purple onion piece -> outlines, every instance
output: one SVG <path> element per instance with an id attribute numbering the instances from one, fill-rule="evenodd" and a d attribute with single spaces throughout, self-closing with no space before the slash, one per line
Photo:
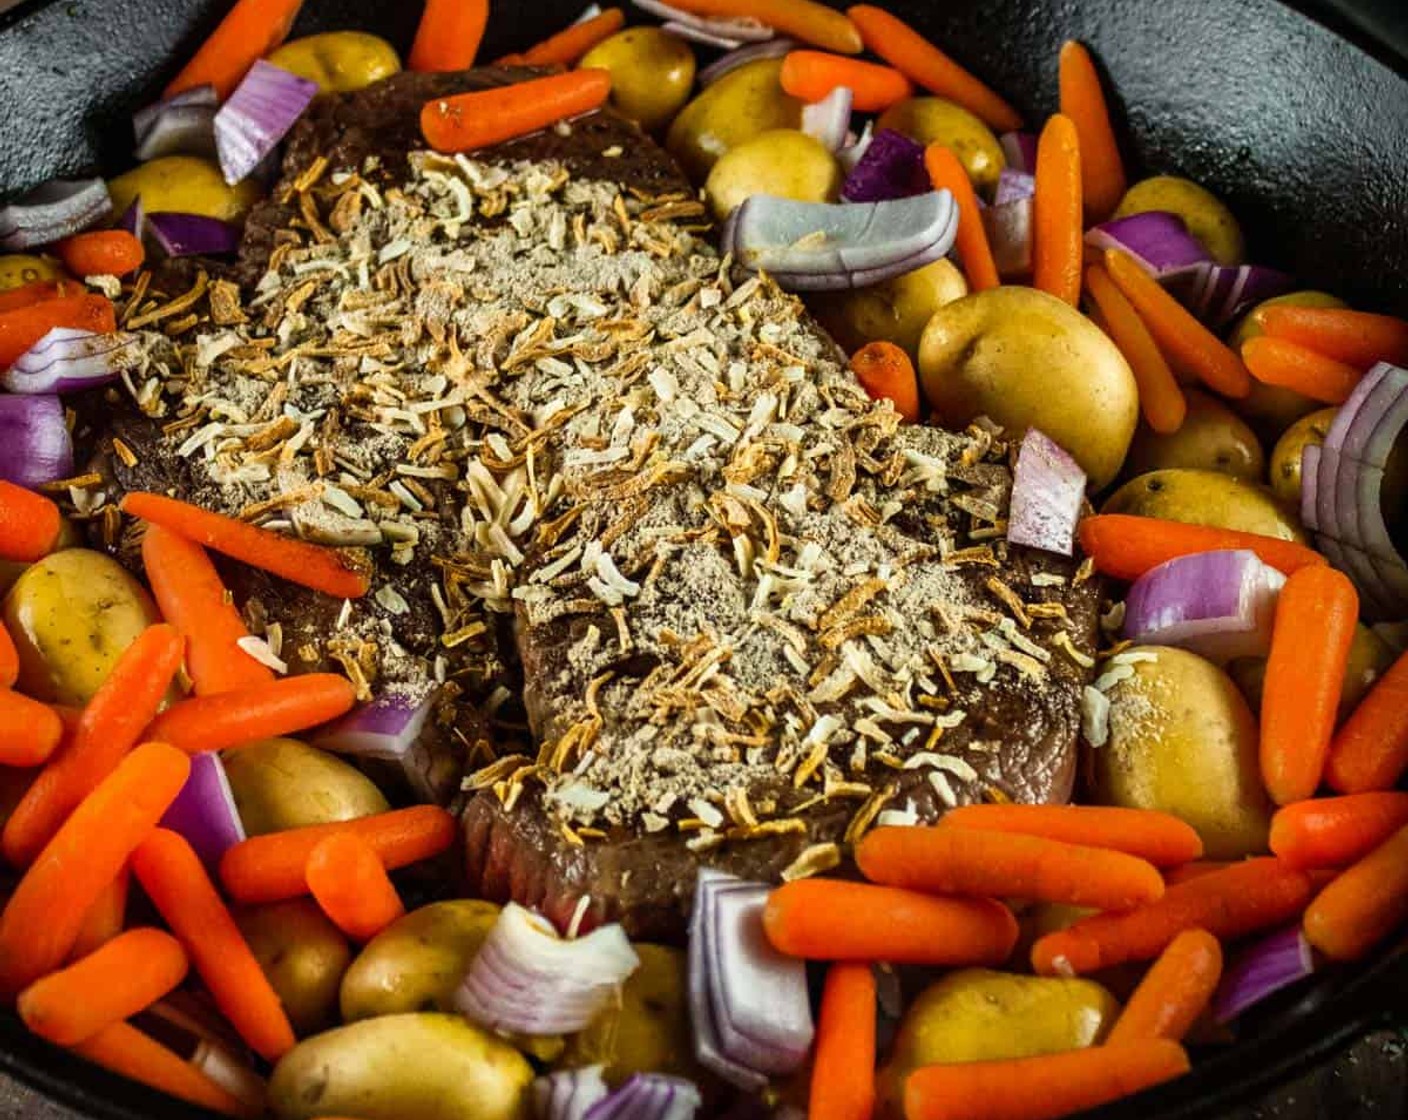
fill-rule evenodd
<path id="1" fill-rule="evenodd" d="M 1212 1003 L 1213 1018 L 1219 1023 L 1227 1023 L 1266 998 L 1313 974 L 1316 966 L 1314 953 L 1300 926 L 1296 924 L 1273 933 L 1245 949 L 1230 964 L 1222 978 Z"/>
<path id="2" fill-rule="evenodd" d="M 167 108 L 160 113 L 140 139 L 133 155 L 140 161 L 147 161 L 165 156 L 183 154 L 205 157 L 217 155 L 214 126 L 217 110 L 214 106 L 187 105 Z"/>
<path id="3" fill-rule="evenodd" d="M 1006 158 L 1008 168 L 1018 172 L 1030 174 L 1035 172 L 1038 137 L 1034 132 L 1007 132 L 998 139 Z"/>
<path id="4" fill-rule="evenodd" d="M 206 256 L 232 255 L 239 249 L 240 231 L 236 226 L 218 219 L 196 214 L 169 212 L 159 212 L 146 215 L 146 226 L 151 235 L 166 256 L 174 258 L 193 255 Z"/>
<path id="5" fill-rule="evenodd" d="M 769 40 L 744 45 L 724 55 L 699 73 L 700 89 L 707 88 L 726 74 L 751 62 L 785 56 L 798 45 L 794 40 L 787 38 L 776 38 Z"/>
<path id="6" fill-rule="evenodd" d="M 1087 480 L 1085 472 L 1065 450 L 1034 427 L 1024 435 L 1014 474 L 1007 535 L 1008 542 L 1068 556 L 1073 554 L 1075 533 L 1079 518 Z"/>
<path id="7" fill-rule="evenodd" d="M 221 168 L 227 182 L 233 185 L 249 176 L 285 137 L 318 93 L 318 85 L 261 59 L 256 62 L 214 119 L 215 136 Z"/>
<path id="8" fill-rule="evenodd" d="M 74 476 L 74 449 L 63 406 L 57 396 L 0 396 L 0 479 L 29 489 Z"/>
<path id="9" fill-rule="evenodd" d="M 369 761 L 385 762 L 394 772 L 392 781 L 404 781 L 414 796 L 428 803 L 441 803 L 447 799 L 447 789 L 456 785 L 455 760 L 446 755 L 454 752 L 447 742 L 442 744 L 431 726 L 431 718 L 438 702 L 438 690 L 432 689 L 420 696 L 389 689 L 350 712 L 317 736 L 313 745 L 328 751 Z"/>
<path id="10" fill-rule="evenodd" d="M 924 164 L 924 148 L 914 140 L 894 130 L 881 128 L 874 136 L 843 184 L 841 197 L 852 202 L 879 202 L 924 194 L 932 189 Z"/>
<path id="11" fill-rule="evenodd" d="M 555 1071 L 537 1078 L 532 1084 L 533 1111 L 537 1120 L 583 1120 L 591 1108 L 611 1095 L 602 1075 L 603 1066 L 594 1065 L 576 1069 Z"/>
<path id="12" fill-rule="evenodd" d="M 657 1073 L 633 1074 L 618 1090 L 588 1109 L 584 1120 L 693 1120 L 702 1104 L 702 1096 L 694 1083 L 683 1078 Z"/>
<path id="13" fill-rule="evenodd" d="M 1010 202 L 1027 200 L 1034 197 L 1035 189 L 1035 179 L 1033 175 L 1010 169 L 1004 169 L 1000 172 L 992 206 L 1001 206 Z"/>
<path id="14" fill-rule="evenodd" d="M 1128 253 L 1148 272 L 1160 279 L 1187 269 L 1210 264 L 1211 258 L 1178 215 L 1163 211 L 1149 211 L 1113 220 L 1094 227 L 1086 233 L 1086 245 L 1098 250 L 1118 249 Z"/>
<path id="15" fill-rule="evenodd" d="M 46 245 L 83 231 L 99 223 L 111 213 L 112 203 L 106 184 L 101 178 L 76 181 L 50 180 L 0 209 L 0 248 L 10 251 L 20 251 Z"/>
<path id="16" fill-rule="evenodd" d="M 212 85 L 206 84 L 185 90 L 169 98 L 158 101 L 135 112 L 132 119 L 134 136 L 138 145 L 163 114 L 173 109 L 192 108 L 216 108 L 219 104 L 218 94 Z"/>
<path id="17" fill-rule="evenodd" d="M 1032 265 L 1033 225 L 1034 202 L 1031 197 L 1004 202 L 986 209 L 982 214 L 995 264 L 1002 279 L 1010 281 L 1022 278 L 1030 273 Z"/>
<path id="18" fill-rule="evenodd" d="M 144 206 L 139 194 L 133 201 L 118 220 L 115 227 L 130 233 L 139 240 L 145 241 L 146 233 L 146 222 Z"/>
<path id="19" fill-rule="evenodd" d="M 1175 270 L 1170 286 L 1200 319 L 1217 329 L 1223 328 L 1254 306 L 1266 300 L 1291 291 L 1296 284 L 1289 274 L 1274 269 L 1252 265 L 1225 267 L 1206 262 L 1187 270 Z"/>
<path id="20" fill-rule="evenodd" d="M 855 168 L 868 151 L 874 139 L 874 126 L 872 121 L 866 121 L 861 133 L 857 138 L 848 136 L 846 145 L 837 154 L 838 161 L 848 176 Z"/>
<path id="21" fill-rule="evenodd" d="M 7 370 L 0 374 L 0 386 L 14 394 L 58 394 L 89 389 L 113 382 L 126 370 L 136 367 L 142 359 L 143 347 L 139 336 L 126 332 L 101 334 L 79 329 L 58 327 L 50 330 Z"/>
<path id="22" fill-rule="evenodd" d="M 660 26 L 665 31 L 687 41 L 724 51 L 733 51 L 742 45 L 743 40 L 727 37 L 694 25 L 675 22 L 666 22 Z"/>
<path id="23" fill-rule="evenodd" d="M 193 756 L 190 774 L 184 786 L 161 820 L 161 826 L 184 836 L 205 864 L 215 866 L 226 851 L 247 838 L 223 764 L 217 752 Z"/>
<path id="24" fill-rule="evenodd" d="M 802 115 L 802 131 L 815 138 L 832 152 L 838 152 L 846 143 L 853 108 L 853 92 L 847 87 L 839 86 L 822 100 L 805 106 Z"/>

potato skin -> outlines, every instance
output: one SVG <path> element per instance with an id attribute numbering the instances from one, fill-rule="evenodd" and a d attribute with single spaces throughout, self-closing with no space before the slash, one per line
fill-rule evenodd
<path id="1" fill-rule="evenodd" d="M 847 353 L 851 354 L 873 341 L 889 341 L 903 348 L 913 361 L 918 362 L 921 339 L 931 317 L 939 308 L 968 294 L 967 282 L 961 271 L 949 260 L 943 259 L 885 282 L 845 292 L 815 293 L 807 303 L 821 323 Z"/>
<path id="2" fill-rule="evenodd" d="M 174 155 L 151 160 L 111 180 L 108 185 L 115 213 L 122 214 L 140 194 L 146 213 L 169 212 L 188 212 L 232 222 L 241 221 L 262 194 L 257 180 L 250 178 L 233 187 L 226 184 L 219 168 L 210 160 L 192 156 Z"/>
<path id="3" fill-rule="evenodd" d="M 373 782 L 343 759 L 293 739 L 269 739 L 225 752 L 222 760 L 247 833 L 254 836 L 310 825 L 339 822 L 388 811 L 389 803 Z"/>
<path id="4" fill-rule="evenodd" d="M 1101 512 L 1150 517 L 1254 533 L 1305 544 L 1306 537 L 1297 516 L 1268 490 L 1215 471 L 1180 468 L 1154 471 L 1134 478 L 1119 489 L 1106 502 Z"/>
<path id="5" fill-rule="evenodd" d="M 926 146 L 937 143 L 953 151 L 979 193 L 988 196 L 995 191 L 1000 173 L 1006 168 L 1006 158 L 997 137 L 978 117 L 952 101 L 936 97 L 912 97 L 897 103 L 884 112 L 876 122 L 876 130 L 891 129 L 907 136 Z"/>
<path id="6" fill-rule="evenodd" d="M 1129 188 L 1113 216 L 1119 218 L 1150 211 L 1169 211 L 1181 217 L 1194 237 L 1199 241 L 1218 264 L 1226 266 L 1241 265 L 1245 259 L 1245 242 L 1239 224 L 1225 204 L 1204 187 L 1187 179 L 1176 176 L 1164 175 L 1145 179 Z"/>
<path id="7" fill-rule="evenodd" d="M 606 69 L 612 74 L 611 104 L 623 115 L 634 120 L 647 132 L 656 132 L 667 124 L 686 102 L 693 87 L 697 59 L 687 43 L 659 27 L 629 27 L 595 46 L 582 58 L 581 67 Z"/>
<path id="8" fill-rule="evenodd" d="M 269 62 L 317 84 L 322 93 L 354 92 L 399 72 L 401 68 L 399 56 L 389 42 L 375 35 L 358 31 L 337 31 L 306 36 L 287 42 L 268 56 Z"/>
<path id="9" fill-rule="evenodd" d="M 680 163 L 693 182 L 702 184 L 717 160 L 728 150 L 764 132 L 775 129 L 795 129 L 800 127 L 803 104 L 783 91 L 780 81 L 782 59 L 765 59 L 742 66 L 718 79 L 683 108 L 675 118 L 666 136 L 666 148 Z"/>
<path id="10" fill-rule="evenodd" d="M 242 909 L 235 914 L 237 924 L 285 1008 L 297 1033 L 302 1037 L 327 1028 L 337 1023 L 339 985 L 353 955 L 344 936 L 311 899 L 301 898 Z"/>
<path id="11" fill-rule="evenodd" d="M 705 187 L 705 199 L 716 219 L 722 221 L 751 196 L 761 194 L 807 202 L 826 202 L 834 200 L 841 186 L 840 168 L 832 152 L 813 137 L 794 129 L 774 129 L 740 143 L 721 156 L 710 171 Z"/>
<path id="12" fill-rule="evenodd" d="M 1188 411 L 1184 422 L 1177 432 L 1160 435 L 1142 423 L 1135 436 L 1126 465 L 1126 472 L 1132 476 L 1168 468 L 1189 468 L 1215 471 L 1249 482 L 1261 482 L 1266 476 L 1266 457 L 1256 434 L 1238 415 L 1215 397 L 1195 389 L 1185 389 Z"/>
<path id="13" fill-rule="evenodd" d="M 1271 385 L 1253 379 L 1250 395 L 1236 402 L 1235 408 L 1270 446 L 1296 421 L 1321 408 L 1323 404 L 1284 387 Z M 1306 290 L 1271 298 L 1257 305 L 1241 319 L 1228 338 L 1229 346 L 1239 353 L 1244 343 L 1263 334 L 1263 314 L 1267 308 L 1281 306 L 1324 308 L 1342 308 L 1347 306 L 1343 301 L 1325 292 Z"/>
<path id="14" fill-rule="evenodd" d="M 67 275 L 58 263 L 49 258 L 30 254 L 9 254 L 0 256 L 0 291 L 10 290 L 41 281 L 63 279 Z"/>
<path id="15" fill-rule="evenodd" d="M 1291 425 L 1276 443 L 1272 453 L 1269 476 L 1271 487 L 1276 496 L 1292 508 L 1299 508 L 1302 488 L 1302 457 L 1306 446 L 1322 446 L 1337 413 L 1338 408 L 1326 408 L 1308 414 Z"/>

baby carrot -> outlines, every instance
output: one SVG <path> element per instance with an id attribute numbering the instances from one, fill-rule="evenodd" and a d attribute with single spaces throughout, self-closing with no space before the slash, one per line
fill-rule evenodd
<path id="1" fill-rule="evenodd" d="M 175 938 L 156 928 L 140 928 L 127 931 L 75 964 L 38 980 L 21 993 L 16 1007 L 29 1030 L 58 1045 L 72 1046 L 142 1011 L 168 994 L 183 981 L 188 969 L 186 953 Z"/>
<path id="2" fill-rule="evenodd" d="M 1227 397 L 1240 398 L 1247 396 L 1251 389 L 1251 378 L 1240 358 L 1190 313 L 1128 254 L 1118 250 L 1106 250 L 1104 263 L 1112 279 L 1137 311 L 1161 349 L 1174 363 L 1182 365 L 1215 391 Z"/>
<path id="3" fill-rule="evenodd" d="M 159 525 L 219 553 L 279 576 L 293 583 L 340 598 L 359 598 L 367 593 L 368 577 L 348 566 L 338 552 L 332 549 L 283 536 L 178 500 L 151 493 L 131 492 L 122 499 L 121 510 L 128 515 Z"/>
<path id="4" fill-rule="evenodd" d="M 932 143 L 925 152 L 925 166 L 935 190 L 948 190 L 953 196 L 959 210 L 959 220 L 956 245 L 970 288 L 976 292 L 1000 286 L 1000 279 L 971 181 L 953 151 Z"/>
<path id="5" fill-rule="evenodd" d="M 608 8 L 592 18 L 573 25 L 530 48 L 516 61 L 524 65 L 541 66 L 574 66 L 595 46 L 617 32 L 624 24 L 624 14 L 620 8 Z"/>
<path id="6" fill-rule="evenodd" d="M 1343 404 L 1363 375 L 1356 367 L 1324 356 L 1304 346 L 1282 339 L 1263 335 L 1249 340 L 1242 345 L 1241 356 L 1249 372 L 1260 382 L 1289 389 L 1315 400 L 1329 404 Z"/>
<path id="7" fill-rule="evenodd" d="M 349 681 L 335 674 L 305 674 L 229 692 L 179 701 L 155 718 L 147 728 L 146 738 L 160 740 L 194 754 L 240 746 L 261 739 L 284 736 L 325 723 L 349 711 L 356 701 L 356 691 Z"/>
<path id="8" fill-rule="evenodd" d="M 840 86 L 852 90 L 854 110 L 861 112 L 882 112 L 899 101 L 913 95 L 913 87 L 905 76 L 893 68 L 818 51 L 800 50 L 791 52 L 785 57 L 780 76 L 781 84 L 787 93 L 809 103 L 821 101 Z"/>
<path id="9" fill-rule="evenodd" d="M 1059 298 L 1074 307 L 1079 305 L 1082 275 L 1084 222 L 1083 217 L 1081 152 L 1076 128 L 1071 119 L 1061 114 L 1054 114 L 1042 130 L 1038 143 L 1033 206 L 1033 286 Z"/>
<path id="10" fill-rule="evenodd" d="M 69 271 L 79 277 L 102 275 L 122 276 L 139 269 L 145 258 L 145 251 L 141 241 L 127 230 L 114 229 L 81 233 L 56 243 L 54 250 Z"/>
<path id="11" fill-rule="evenodd" d="M 947 899 L 895 888 L 836 880 L 812 879 L 787 883 L 772 892 L 764 912 L 764 926 L 771 943 L 781 952 L 806 959 L 892 962 L 953 966 L 1002 964 L 1010 955 L 1019 931 L 1009 908 L 991 899 Z"/>
<path id="12" fill-rule="evenodd" d="M 54 327 L 62 327 L 86 330 L 95 333 L 112 333 L 116 328 L 115 312 L 110 300 L 97 294 L 84 294 L 46 300 L 0 314 L 0 368 L 9 367 Z"/>
<path id="13" fill-rule="evenodd" d="M 1224 957 L 1219 940 L 1203 929 L 1189 929 L 1177 935 L 1145 974 L 1105 1041 L 1106 1046 L 1147 1039 L 1182 1040 L 1211 1000 L 1221 978 Z"/>
<path id="14" fill-rule="evenodd" d="M 861 35 L 856 26 L 847 16 L 813 0 L 671 0 L 671 6 L 708 18 L 752 18 L 783 35 L 839 54 L 858 54 L 862 49 Z"/>
<path id="15" fill-rule="evenodd" d="M 1328 566 L 1314 566 L 1292 573 L 1279 593 L 1265 675 L 1260 718 L 1260 753 L 1263 781 L 1278 806 L 1311 798 L 1320 785 L 1335 726 L 1345 671 L 1360 607 L 1355 587 L 1344 574 Z"/>
<path id="16" fill-rule="evenodd" d="M 922 1067 L 904 1082 L 904 1120 L 1053 1120 L 1126 1097 L 1189 1072 L 1190 1065 L 1186 1054 L 1179 1044 L 1159 1039 L 1114 1046 L 1101 1046 L 1018 1059 L 990 1060 Z"/>
<path id="17" fill-rule="evenodd" d="M 1097 263 L 1086 270 L 1086 287 L 1103 318 L 1103 327 L 1129 363 L 1136 380 L 1142 413 L 1149 427 L 1160 434 L 1172 434 L 1181 428 L 1187 413 L 1186 398 L 1167 362 L 1139 315 L 1110 278 L 1103 266 Z"/>
<path id="18" fill-rule="evenodd" d="M 891 342 L 882 340 L 869 343 L 856 352 L 851 359 L 851 368 L 872 400 L 889 399 L 906 422 L 917 423 L 922 415 L 917 375 L 912 362 L 905 351 Z"/>
<path id="19" fill-rule="evenodd" d="M 74 945 L 70 960 L 77 960 L 87 956 L 122 933 L 125 926 L 127 902 L 130 888 L 130 868 L 124 867 L 117 876 L 100 894 L 87 913 Z"/>
<path id="20" fill-rule="evenodd" d="M 9 291 L 0 292 L 0 314 L 60 297 L 83 295 L 88 290 L 80 283 L 67 280 L 40 280 Z"/>
<path id="21" fill-rule="evenodd" d="M 1391 789 L 1408 769 L 1408 655 L 1401 655 L 1390 669 L 1379 679 L 1351 714 L 1333 740 L 1326 770 L 1327 781 L 1335 790 L 1348 793 Z"/>
<path id="22" fill-rule="evenodd" d="M 857 5 L 848 9 L 847 14 L 859 33 L 865 47 L 903 73 L 918 85 L 969 110 L 996 132 L 1014 131 L 1021 128 L 1022 118 L 1009 104 L 973 75 L 961 67 L 902 20 L 879 7 L 868 5 Z"/>
<path id="23" fill-rule="evenodd" d="M 960 827 L 1021 834 L 1126 853 L 1161 867 L 1176 866 L 1202 857 L 1203 843 L 1194 828 L 1171 814 L 1150 810 L 1084 805 L 979 804 L 951 809 L 941 820 L 941 828 Z"/>
<path id="24" fill-rule="evenodd" d="M 1408 920 L 1408 827 L 1401 829 L 1325 887 L 1307 909 L 1304 918 L 1304 931 L 1311 944 L 1332 959 L 1346 961 L 1361 959 Z"/>
<path id="25" fill-rule="evenodd" d="M 473 66 L 486 28 L 489 12 L 489 0 L 425 0 L 425 5 L 407 63 L 408 70 L 420 72 L 464 70 Z"/>
<path id="26" fill-rule="evenodd" d="M 876 981 L 870 964 L 844 962 L 833 965 L 827 972 L 817 1028 L 808 1113 L 809 1120 L 871 1120 L 875 1101 L 876 1023 Z"/>
<path id="27" fill-rule="evenodd" d="M 1041 837 L 968 828 L 886 827 L 869 832 L 857 848 L 856 861 L 866 878 L 885 885 L 940 894 L 995 898 L 1013 898 L 1107 910 L 1126 910 L 1155 901 L 1164 893 L 1164 879 L 1151 863 L 1120 852 L 1069 844 Z"/>
<path id="28" fill-rule="evenodd" d="M 255 62 L 277 48 L 287 37 L 302 5 L 302 0 L 237 0 L 233 7 L 193 57 L 165 89 L 165 98 L 202 85 L 213 85 L 222 102 L 232 93 Z"/>
<path id="29" fill-rule="evenodd" d="M 336 832 L 320 840 L 309 855 L 306 871 L 307 888 L 324 912 L 351 941 L 365 943 L 405 913 L 405 908 L 376 851 L 369 842 L 353 832 Z"/>
<path id="30" fill-rule="evenodd" d="M 1224 941 L 1287 922 L 1302 912 L 1312 896 L 1313 887 L 1307 875 L 1270 857 L 1247 860 L 1169 887 L 1161 899 L 1139 909 L 1117 914 L 1097 914 L 1081 920 L 1068 928 L 1039 938 L 1032 950 L 1032 964 L 1040 975 L 1088 974 L 1123 962 L 1154 959 L 1183 929 L 1202 928 Z"/>
<path id="31" fill-rule="evenodd" d="M 0 622 L 0 688 L 10 689 L 17 682 L 19 670 L 19 662 L 18 653 L 8 629 Z"/>
<path id="32" fill-rule="evenodd" d="M 63 734 L 63 724 L 59 716 L 49 707 L 18 693 L 3 688 L 0 692 L 0 765 L 15 767 L 36 767 L 45 763 L 58 746 Z"/>
<path id="33" fill-rule="evenodd" d="M 1270 849 L 1283 861 L 1301 869 L 1344 868 L 1362 858 L 1408 823 L 1408 792 L 1370 792 L 1300 801 L 1279 809 L 1273 817 L 1270 834 Z"/>
<path id="34" fill-rule="evenodd" d="M 139 1030 L 125 1023 L 117 1023 L 72 1048 L 79 1056 L 112 1072 L 197 1105 L 233 1116 L 247 1117 L 252 1115 L 251 1109 L 195 1067 Z"/>
<path id="35" fill-rule="evenodd" d="M 1324 557 L 1304 545 L 1258 534 L 1131 515 L 1102 514 L 1082 519 L 1079 528 L 1080 545 L 1102 573 L 1118 579 L 1132 581 L 1158 565 L 1180 556 L 1218 550 L 1252 550 L 1264 562 L 1288 575 L 1302 568 L 1326 564 Z"/>
<path id="36" fill-rule="evenodd" d="M 173 626 L 158 624 L 145 629 L 119 657 L 108 676 L 82 712 L 68 744 L 54 756 L 19 803 L 0 834 L 0 847 L 13 866 L 25 867 L 58 830 L 65 818 L 115 767 L 139 740 L 143 730 L 158 710 L 181 663 L 185 644 Z"/>
<path id="37" fill-rule="evenodd" d="M 1127 182 L 1099 75 L 1086 46 L 1076 41 L 1067 41 L 1062 47 L 1059 58 L 1060 112 L 1072 121 L 1078 134 L 1085 216 L 1090 223 L 1104 221 L 1114 211 L 1125 192 Z"/>
<path id="38" fill-rule="evenodd" d="M 1260 314 L 1265 332 L 1268 336 L 1301 345 L 1327 357 L 1364 370 L 1381 360 L 1398 365 L 1408 365 L 1408 321 L 1395 317 L 1340 308 L 1321 308 L 1278 306 L 1265 308 Z"/>
<path id="39" fill-rule="evenodd" d="M 328 836 L 349 832 L 369 843 L 388 871 L 439 855 L 452 845 L 458 832 L 454 816 L 436 806 L 422 805 L 333 824 L 315 825 L 251 838 L 228 849 L 220 863 L 220 877 L 228 893 L 239 903 L 251 904 L 295 898 L 307 893 L 306 869 L 313 850 Z"/>
<path id="40" fill-rule="evenodd" d="M 69 954 L 90 908 L 122 869 L 132 852 L 151 833 L 184 784 L 191 768 L 187 756 L 163 744 L 145 744 L 130 753 L 72 813 L 23 876 L 0 917 L 0 994 L 13 997 L 34 981 L 60 967 Z"/>
<path id="41" fill-rule="evenodd" d="M 252 1050 L 273 1062 L 294 1045 L 294 1033 L 275 993 L 196 854 L 182 835 L 158 828 L 136 850 L 132 858 L 133 871 L 148 896 L 185 947 L 217 1006 Z"/>
<path id="42" fill-rule="evenodd" d="M 62 527 L 62 519 L 57 506 L 49 498 L 0 479 L 0 559 L 25 563 L 31 563 L 43 558 L 53 549 Z"/>
<path id="43" fill-rule="evenodd" d="M 422 111 L 421 128 L 428 143 L 440 152 L 463 152 L 487 147 L 544 129 L 561 120 L 592 112 L 605 103 L 611 88 L 610 74 L 605 70 L 585 69 L 538 79 L 505 87 L 467 93 L 427 102 Z"/>
<path id="44" fill-rule="evenodd" d="M 1171 887 L 1229 867 L 1232 861 L 1196 860 L 1169 869 L 1164 875 L 1166 886 Z"/>

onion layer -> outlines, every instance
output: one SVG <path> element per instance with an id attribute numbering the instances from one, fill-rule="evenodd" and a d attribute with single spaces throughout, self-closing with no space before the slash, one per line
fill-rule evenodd
<path id="1" fill-rule="evenodd" d="M 138 111 L 132 118 L 136 143 L 135 155 L 138 160 L 145 161 L 168 155 L 181 154 L 212 156 L 216 154 L 214 123 L 219 103 L 218 96 L 213 86 L 205 85 L 190 89 Z"/>
<path id="2" fill-rule="evenodd" d="M 438 691 L 432 688 L 422 694 L 387 690 L 355 709 L 316 737 L 312 744 L 329 752 L 390 763 L 417 797 L 427 802 L 440 803 L 447 784 L 455 784 L 455 775 L 443 773 L 448 767 L 455 768 L 454 760 L 435 750 L 430 722 L 438 701 Z"/>
<path id="3" fill-rule="evenodd" d="M 227 850 L 247 838 L 222 761 L 216 752 L 194 755 L 189 777 L 178 795 L 161 820 L 162 827 L 179 833 L 187 839 L 198 856 L 209 866 L 215 866 Z"/>
<path id="4" fill-rule="evenodd" d="M 15 201 L 0 208 L 0 248 L 10 251 L 20 251 L 49 244 L 88 229 L 109 215 L 113 207 L 105 182 L 99 178 L 76 181 L 52 180 L 32 190 Z"/>
<path id="5" fill-rule="evenodd" d="M 749 63 L 759 60 L 782 57 L 797 47 L 796 41 L 789 38 L 776 38 L 742 46 L 724 55 L 699 73 L 699 88 L 707 88 L 726 74 Z"/>
<path id="6" fill-rule="evenodd" d="M 692 1120 L 702 1104 L 701 1094 L 693 1083 L 683 1078 L 655 1073 L 634 1074 L 618 1090 L 596 1104 L 586 1113 L 585 1120 Z"/>
<path id="7" fill-rule="evenodd" d="M 534 1114 L 537 1120 L 584 1120 L 589 1110 L 611 1094 L 603 1078 L 603 1065 L 593 1065 L 576 1069 L 555 1071 L 537 1078 L 531 1086 Z"/>
<path id="8" fill-rule="evenodd" d="M 1213 1016 L 1218 1023 L 1226 1023 L 1275 993 L 1311 975 L 1315 970 L 1314 954 L 1299 924 L 1275 932 L 1248 947 L 1230 964 L 1222 979 L 1212 1004 Z"/>
<path id="9" fill-rule="evenodd" d="M 256 62 L 214 119 L 215 139 L 222 171 L 227 182 L 234 185 L 252 174 L 289 132 L 318 92 L 317 84 L 261 59 Z"/>
<path id="10" fill-rule="evenodd" d="M 667 29 L 683 37 L 694 38 L 686 31 L 701 33 L 696 41 L 730 50 L 735 49 L 745 42 L 765 41 L 773 38 L 775 34 L 773 29 L 750 17 L 725 18 L 707 18 L 672 6 L 659 0 L 632 0 L 636 7 L 665 21 Z"/>
<path id="11" fill-rule="evenodd" d="M 852 90 L 843 86 L 838 86 L 824 99 L 804 107 L 802 115 L 802 130 L 815 138 L 832 152 L 837 152 L 844 147 L 848 136 L 854 98 Z"/>
<path id="12" fill-rule="evenodd" d="M 166 256 L 174 258 L 193 255 L 204 256 L 231 255 L 239 249 L 240 235 L 238 228 L 219 219 L 202 215 L 172 212 L 161 212 L 147 215 L 145 219 L 146 227 Z"/>
<path id="13" fill-rule="evenodd" d="M 125 371 L 136 367 L 142 361 L 143 347 L 140 337 L 127 331 L 102 334 L 74 328 L 55 327 L 51 329 L 7 370 L 0 374 L 0 385 L 14 394 L 59 394 L 89 389 L 113 382 Z"/>
<path id="14" fill-rule="evenodd" d="M 1007 537 L 1009 542 L 1068 556 L 1073 554 L 1075 532 L 1079 519 L 1087 481 L 1087 475 L 1067 452 L 1043 433 L 1034 428 L 1026 432 L 1018 457 L 1012 489 Z"/>
<path id="15" fill-rule="evenodd" d="M 62 404 L 57 396 L 0 396 L 0 479 L 32 490 L 44 484 L 72 477 L 74 469 L 74 449 Z"/>

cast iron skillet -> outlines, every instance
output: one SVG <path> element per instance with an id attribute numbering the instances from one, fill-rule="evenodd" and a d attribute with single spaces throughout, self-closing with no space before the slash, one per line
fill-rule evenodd
<path id="1" fill-rule="evenodd" d="M 1274 0 L 882 0 L 891 10 L 916 23 L 1035 118 L 1053 110 L 1058 44 L 1073 36 L 1091 45 L 1110 73 L 1133 160 L 1145 167 L 1186 173 L 1226 199 L 1249 232 L 1252 259 L 1289 269 L 1308 285 L 1337 292 L 1361 307 L 1408 314 L 1408 81 L 1408 39 L 1393 37 L 1403 23 L 1397 0 L 1302 0 L 1341 35 Z M 130 111 L 147 101 L 228 6 L 226 0 L 32 0 L 0 21 L 0 196 L 56 175 L 119 169 L 131 158 Z M 1362 969 L 1334 971 L 1261 1011 L 1243 1043 L 1200 1062 L 1193 1075 L 1155 1092 L 1099 1111 L 1101 1120 L 1184 1120 L 1217 1116 L 1322 1060 L 1402 1007 L 1408 997 L 1408 945 L 1399 945 Z M 206 1115 L 81 1062 L 27 1034 L 12 1014 L 0 1015 L 0 1070 L 96 1120 L 183 1120 Z M 421 7 L 413 0 L 309 0 L 295 33 L 354 28 L 381 33 L 405 49 Z M 576 17 L 584 0 L 498 0 L 483 58 L 523 46 Z"/>

